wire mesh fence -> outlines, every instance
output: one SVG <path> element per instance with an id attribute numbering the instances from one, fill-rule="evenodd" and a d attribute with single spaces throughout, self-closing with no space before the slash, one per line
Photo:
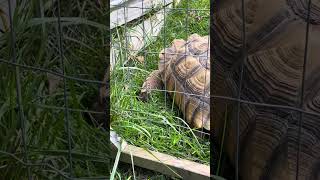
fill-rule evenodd
<path id="1" fill-rule="evenodd" d="M 1 110 L 0 121 L 1 126 L 0 179 L 85 179 L 89 178 L 108 179 L 110 166 L 109 161 L 109 136 L 108 129 L 90 126 L 94 115 L 99 114 L 103 116 L 103 120 L 107 122 L 106 113 L 103 109 L 100 111 L 92 107 L 93 102 L 98 102 L 98 87 L 107 83 L 101 81 L 108 63 L 106 47 L 108 40 L 108 26 L 105 21 L 108 14 L 107 7 L 100 2 L 78 1 L 61 2 L 57 0 L 21 1 L 1 1 L 1 20 L 0 49 L 1 95 L 0 101 Z M 89 101 L 92 96 L 95 100 Z"/>
<path id="2" fill-rule="evenodd" d="M 319 54 L 314 50 L 320 47 L 315 44 L 318 32 L 314 29 L 317 25 L 319 3 L 308 1 L 294 1 L 217 1 L 212 4 L 214 8 L 212 23 L 213 60 L 212 71 L 212 93 L 213 123 L 220 142 L 225 142 L 225 151 L 229 156 L 235 167 L 234 179 L 255 179 L 317 179 L 319 170 L 317 163 L 320 157 L 313 152 L 319 145 L 316 139 L 319 139 L 318 100 L 319 94 L 315 92 L 318 87 L 317 75 L 313 73 L 318 67 L 317 61 Z M 227 118 L 228 122 L 219 122 L 224 116 L 227 106 L 230 118 Z M 229 127 L 228 132 L 222 132 L 225 124 Z"/>
<path id="3" fill-rule="evenodd" d="M 103 1 L 74 1 L 62 2 L 58 0 L 20 1 L 15 2 L 9 0 L 0 2 L 8 6 L 1 6 L 0 62 L 1 68 L 0 123 L 1 127 L 0 172 L 3 179 L 17 179 L 24 177 L 32 179 L 49 177 L 53 179 L 85 179 L 90 178 L 109 179 L 109 130 L 108 114 L 110 113 L 110 126 L 130 143 L 139 146 L 206 164 L 212 163 L 212 174 L 222 175 L 234 173 L 229 179 L 279 178 L 284 179 L 319 179 L 320 102 L 319 97 L 317 27 L 319 23 L 319 2 L 293 0 L 287 1 L 214 1 L 174 1 L 168 0 L 150 1 L 144 0 L 110 1 L 110 32 L 105 20 L 109 13 L 109 6 Z M 177 87 L 178 79 L 173 83 L 164 83 L 162 88 L 153 89 L 147 102 L 142 102 L 139 96 L 143 84 L 152 71 L 159 69 L 160 51 L 170 47 L 177 48 L 173 42 L 176 38 L 187 40 L 194 33 L 208 37 L 207 47 L 212 41 L 210 77 L 205 72 L 202 78 L 211 85 L 210 90 L 211 134 L 202 128 L 195 130 L 185 121 L 191 112 L 186 110 L 190 98 L 198 99 L 198 112 L 204 112 L 203 103 L 208 103 L 208 89 L 201 87 L 202 93 L 195 94 L 185 91 L 197 87 L 185 78 L 181 82 L 182 92 L 168 86 Z M 183 74 L 163 74 L 164 79 L 189 75 L 192 79 L 196 75 L 187 68 L 191 40 L 180 53 L 164 51 L 164 58 L 182 55 Z M 224 152 L 235 169 L 229 170 L 224 167 Z M 193 57 L 210 59 L 210 49 Z M 111 36 L 110 57 L 111 67 L 107 66 L 108 60 L 109 35 Z M 181 93 L 183 102 L 180 106 L 173 101 Z M 110 77 L 100 81 L 110 68 Z M 211 24 L 209 2 L 213 11 Z M 214 136 L 218 145 L 209 141 Z M 101 86 L 101 98 L 96 97 Z M 210 145 L 220 152 L 210 151 Z M 205 70 L 209 66 L 205 62 L 202 66 Z M 164 72 L 173 67 L 165 66 Z M 271 9 L 263 10 L 264 6 Z"/>
<path id="4" fill-rule="evenodd" d="M 111 128 L 131 144 L 151 150 L 155 150 L 186 159 L 209 165 L 210 161 L 210 152 L 209 131 L 203 131 L 202 127 L 196 129 L 192 129 L 192 123 L 185 123 L 186 116 L 199 113 L 199 119 L 207 120 L 210 115 L 201 112 L 209 111 L 209 88 L 209 68 L 210 51 L 208 51 L 209 39 L 205 40 L 200 39 L 199 46 L 207 46 L 201 54 L 193 55 L 188 46 L 182 45 L 181 52 L 175 51 L 175 43 L 183 40 L 188 44 L 195 46 L 189 37 L 194 33 L 204 36 L 209 36 L 210 1 L 206 0 L 196 1 L 173 1 L 169 0 L 149 1 L 111 1 L 111 12 L 110 19 L 112 35 L 111 42 L 111 65 L 112 69 L 110 81 L 111 111 Z M 172 65 L 181 55 L 181 68 L 176 71 L 183 70 L 188 62 L 186 57 L 191 56 L 198 60 L 203 61 L 206 68 L 198 67 L 202 72 L 193 72 L 195 77 L 203 72 L 205 84 L 199 83 L 199 87 L 186 79 L 181 81 L 178 79 L 190 74 L 191 70 L 186 68 L 186 72 L 179 74 L 157 74 L 157 70 L 161 67 L 161 59 L 161 55 L 166 65 L 172 58 Z M 174 71 L 170 65 L 164 67 L 163 72 Z M 199 92 L 194 93 L 192 88 L 200 88 Z M 163 80 L 170 78 L 176 81 L 166 82 Z M 171 52 L 167 49 L 162 55 L 161 51 L 171 47 Z M 180 104 L 176 102 L 178 98 L 183 99 Z M 193 101 L 192 105 L 187 105 L 187 101 Z M 141 96 L 143 89 L 147 93 Z M 199 64 L 192 64 L 195 68 Z M 174 87 L 181 86 L 179 90 Z M 189 110 L 185 109 L 190 106 Z"/>

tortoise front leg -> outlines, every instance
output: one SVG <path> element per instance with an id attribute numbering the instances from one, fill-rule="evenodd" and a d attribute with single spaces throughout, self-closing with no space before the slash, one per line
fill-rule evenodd
<path id="1" fill-rule="evenodd" d="M 163 89 L 163 83 L 161 77 L 161 71 L 159 70 L 153 70 L 149 76 L 148 76 L 143 84 L 139 95 L 139 99 L 144 102 L 148 101 L 150 96 L 151 91 L 154 90 L 159 89 L 157 90 Z"/>

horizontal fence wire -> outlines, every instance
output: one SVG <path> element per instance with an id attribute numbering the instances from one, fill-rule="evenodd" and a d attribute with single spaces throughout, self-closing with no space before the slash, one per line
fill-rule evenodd
<path id="1" fill-rule="evenodd" d="M 154 7 L 143 7 L 133 6 L 121 5 L 117 5 L 119 6 L 114 6 L 110 8 L 116 7 L 114 8 L 122 8 L 133 9 L 146 10 L 144 9 L 149 10 L 153 10 L 156 8 Z M 169 11 L 170 10 L 186 11 L 186 8 L 175 8 L 165 7 L 165 9 Z M 189 8 L 189 11 L 199 11 L 210 12 L 210 9 L 201 9 Z M 144 2 L 142 1 L 141 1 L 142 3 Z"/>
<path id="2" fill-rule="evenodd" d="M 10 67 L 22 67 L 24 69 L 28 69 L 32 71 L 39 71 L 47 73 L 58 76 L 58 77 L 62 77 L 64 79 L 72 80 L 80 82 L 92 83 L 102 85 L 107 85 L 106 82 L 94 80 L 80 78 L 72 76 L 70 76 L 60 73 L 46 69 L 39 67 L 32 66 L 18 63 L 11 62 L 6 60 L 0 59 L 0 63 L 1 62 L 5 64 L 10 65 Z"/>

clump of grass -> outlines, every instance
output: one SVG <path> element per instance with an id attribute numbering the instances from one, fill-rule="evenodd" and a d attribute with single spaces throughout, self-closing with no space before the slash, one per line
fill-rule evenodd
<path id="1" fill-rule="evenodd" d="M 163 93 L 158 92 L 153 94 L 152 102 L 146 104 L 138 100 L 135 93 L 138 92 L 140 87 L 137 85 L 128 86 L 126 81 L 121 81 L 122 77 L 128 73 L 128 70 L 119 71 L 116 66 L 111 78 L 111 84 L 115 84 L 111 88 L 111 107 L 112 121 L 111 126 L 125 139 L 130 143 L 153 150 L 157 150 L 180 157 L 184 157 L 193 160 L 206 163 L 209 156 L 209 142 L 202 139 L 198 139 L 193 136 L 191 132 L 182 121 L 183 120 L 175 115 L 178 114 L 178 110 L 174 107 L 171 112 L 172 105 L 167 104 L 167 107 L 164 106 L 164 102 Z M 139 72 L 133 71 L 131 75 L 131 82 L 138 82 L 143 73 Z"/>
<path id="2" fill-rule="evenodd" d="M 68 136 L 64 120 L 64 100 L 63 87 L 61 83 L 53 94 L 48 94 L 48 79 L 45 72 L 27 68 L 20 68 L 22 106 L 17 106 L 16 83 L 16 68 L 3 61 L 12 62 L 10 31 L 0 35 L 0 75 L 1 79 L 0 84 L 0 172 L 2 179 L 25 179 L 28 175 L 28 169 L 33 179 L 64 179 L 69 176 L 78 177 L 109 177 L 109 133 L 90 126 L 86 121 L 84 114 L 76 109 L 90 109 L 90 99 L 98 94 L 98 84 L 67 80 L 67 99 L 69 110 L 70 131 L 72 144 L 72 175 L 69 170 Z M 62 46 L 64 57 L 66 73 L 70 76 L 86 79 L 101 80 L 106 62 L 105 39 L 107 32 L 103 25 L 105 12 L 99 8 L 91 1 L 83 0 L 79 1 L 68 1 L 68 6 L 61 4 L 61 15 L 66 17 L 62 23 L 63 31 L 63 41 Z M 18 63 L 28 66 L 50 70 L 56 72 L 60 67 L 57 22 L 57 6 L 56 1 L 46 0 L 33 0 L 29 1 L 21 0 L 15 10 L 14 21 L 14 28 L 16 36 L 16 58 Z M 25 127 L 26 145 L 27 154 L 24 153 L 22 126 Z M 19 118 L 19 107 L 24 109 L 24 124 Z M 26 156 L 28 164 L 22 161 Z M 88 22 L 85 17 L 90 17 Z M 46 17 L 41 18 L 41 14 Z"/>
<path id="3" fill-rule="evenodd" d="M 162 152 L 179 157 L 199 162 L 205 164 L 209 164 L 210 154 L 210 144 L 209 140 L 195 137 L 192 130 L 188 126 L 181 118 L 181 114 L 168 95 L 166 100 L 163 92 L 153 92 L 151 100 L 147 103 L 143 103 L 137 99 L 137 94 L 140 89 L 142 84 L 151 71 L 157 69 L 158 61 L 158 54 L 147 52 L 159 52 L 164 48 L 170 46 L 173 39 L 185 39 L 190 35 L 194 33 L 201 35 L 209 35 L 209 0 L 189 1 L 182 0 L 179 9 L 173 10 L 165 16 L 165 25 L 155 42 L 144 48 L 138 55 L 145 57 L 145 63 L 130 61 L 126 64 L 122 64 L 130 52 L 122 51 L 112 73 L 110 85 L 111 85 L 111 114 L 112 120 L 111 125 L 114 130 L 127 141 L 132 144 L 149 149 Z M 190 9 L 207 9 L 207 11 L 187 11 L 187 7 Z"/>
<path id="4" fill-rule="evenodd" d="M 0 71 L 1 80 L 0 85 L 0 172 L 2 179 L 20 179 L 27 176 L 29 167 L 34 179 L 63 179 L 71 175 L 69 171 L 67 134 L 64 119 L 64 99 L 63 88 L 61 84 L 52 95 L 48 93 L 48 79 L 45 72 L 21 68 L 22 105 L 23 105 L 25 121 L 28 166 L 22 162 L 24 155 L 21 127 L 24 126 L 19 119 L 16 90 L 16 76 L 14 67 L 1 62 Z M 192 133 L 181 126 L 186 126 L 179 117 L 178 111 L 171 106 L 163 107 L 164 97 L 162 93 L 155 93 L 152 102 L 148 104 L 143 104 L 135 99 L 136 92 L 140 86 L 147 74 L 139 71 L 130 70 L 135 83 L 122 93 L 124 87 L 129 87 L 123 80 L 126 76 L 128 70 L 117 67 L 111 79 L 114 85 L 111 89 L 113 126 L 115 130 L 133 144 L 141 145 L 150 149 L 162 151 L 178 156 L 205 163 L 209 162 L 209 146 L 208 141 L 194 138 Z M 63 18 L 63 49 L 66 72 L 69 76 L 94 80 L 101 80 L 106 66 L 107 39 L 108 35 L 104 25 L 106 16 L 109 12 L 105 9 L 97 8 L 96 1 L 83 0 L 79 1 L 61 1 L 61 15 L 67 17 L 78 17 L 76 18 Z M 75 110 L 80 109 L 90 109 L 91 100 L 97 95 L 98 89 L 97 84 L 67 80 L 67 99 L 69 107 L 69 118 L 71 126 L 72 154 L 72 172 L 74 177 L 100 177 L 108 180 L 109 174 L 109 133 L 91 126 L 87 123 L 83 113 Z M 53 19 L 57 16 L 57 4 L 50 0 L 21 0 L 15 11 L 14 22 L 16 37 L 17 62 L 26 65 L 56 71 L 60 68 L 57 22 Z M 164 47 L 162 38 L 166 37 L 166 46 L 174 38 L 182 38 L 189 33 L 177 34 L 178 30 L 176 24 L 180 23 L 183 29 L 185 15 L 179 15 L 179 12 L 172 12 L 175 18 L 168 18 L 166 24 L 166 33 L 162 32 L 157 41 L 145 50 L 158 51 Z M 0 60 L 12 61 L 10 33 L 5 33 L 0 36 Z M 150 71 L 156 68 L 157 57 L 149 54 L 146 59 L 146 68 L 142 65 L 136 63 L 136 67 Z M 190 33 L 196 32 L 205 34 L 201 27 L 203 23 L 190 18 L 189 29 L 193 29 Z M 209 4 L 209 1 L 191 1 L 193 5 Z M 188 1 L 182 1 L 183 5 Z M 186 147 L 191 147 L 186 151 Z"/>

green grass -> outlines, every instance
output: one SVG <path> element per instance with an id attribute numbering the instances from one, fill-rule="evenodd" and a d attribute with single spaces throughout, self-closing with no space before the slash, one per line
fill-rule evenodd
<path id="1" fill-rule="evenodd" d="M 69 171 L 67 134 L 64 118 L 63 82 L 52 95 L 48 93 L 48 79 L 45 72 L 28 69 L 20 68 L 21 94 L 25 120 L 20 122 L 18 111 L 16 89 L 16 70 L 13 66 L 0 62 L 0 92 L 0 169 L 1 179 L 21 179 L 28 176 L 28 166 L 34 179 L 65 179 L 64 176 L 70 176 Z M 65 68 L 67 75 L 75 77 L 94 80 L 102 80 L 106 60 L 105 41 L 107 32 L 103 25 L 104 19 L 107 11 L 96 7 L 94 2 L 82 0 L 80 1 L 68 1 L 68 7 L 63 1 L 61 12 L 62 16 L 69 17 L 75 17 L 79 19 L 65 19 L 62 23 L 64 36 L 63 41 Z M 57 17 L 57 6 L 50 5 L 51 0 L 43 1 L 44 6 L 50 7 L 45 10 L 37 0 L 28 1 L 22 0 L 16 9 L 14 20 L 14 27 L 16 35 L 16 56 L 17 62 L 26 65 L 56 71 L 60 68 L 59 49 L 57 36 L 56 23 L 51 17 Z M 83 112 L 69 110 L 69 118 L 71 127 L 72 153 L 72 161 L 73 165 L 72 172 L 74 177 L 109 177 L 109 134 L 91 126 L 87 123 Z M 79 82 L 72 80 L 67 80 L 67 100 L 69 108 L 78 109 L 90 109 L 91 100 L 98 95 L 98 84 Z M 0 61 L 12 61 L 10 47 L 10 32 L 0 35 Z M 25 127 L 26 145 L 27 153 L 25 157 L 21 127 Z M 46 18 L 40 19 L 42 9 L 45 13 Z M 23 160 L 26 156 L 29 161 L 27 167 Z M 85 17 L 89 17 L 89 21 L 83 21 Z"/>
<path id="2" fill-rule="evenodd" d="M 63 176 L 69 176 L 68 147 L 63 107 L 64 103 L 63 84 L 60 84 L 53 94 L 48 94 L 48 79 L 45 72 L 20 68 L 21 92 L 25 121 L 21 123 L 18 112 L 16 89 L 16 70 L 13 66 L 0 62 L 0 91 L 0 173 L 2 179 L 20 179 L 27 176 L 27 168 L 29 167 L 34 179 L 64 179 Z M 128 70 L 122 69 L 118 65 L 111 78 L 112 127 L 130 143 L 153 150 L 159 151 L 207 164 L 209 163 L 209 141 L 195 138 L 189 130 L 180 126 L 186 127 L 181 118 L 179 112 L 168 98 L 166 106 L 163 93 L 154 93 L 152 102 L 145 104 L 136 100 L 135 95 L 148 73 L 137 70 L 131 70 L 131 75 L 127 77 Z M 63 44 L 66 73 L 70 76 L 86 79 L 101 80 L 105 69 L 108 42 L 104 41 L 108 35 L 105 26 L 105 15 L 110 12 L 105 9 L 97 8 L 94 1 L 83 0 L 77 1 L 62 1 L 62 16 L 78 18 L 63 18 Z M 15 12 L 14 23 L 16 38 L 17 62 L 29 66 L 39 67 L 53 71 L 60 69 L 59 49 L 57 35 L 56 22 L 49 18 L 40 19 L 42 10 L 46 17 L 57 17 L 57 7 L 50 4 L 51 0 L 43 0 L 43 8 L 37 0 L 21 0 Z M 94 128 L 88 124 L 84 113 L 70 110 L 69 117 L 71 128 L 73 176 L 78 177 L 108 177 L 112 169 L 109 164 L 109 134 L 98 128 Z M 208 28 L 209 12 L 198 14 L 204 16 L 200 21 L 195 19 L 197 14 L 188 16 L 189 20 L 188 29 L 185 29 L 186 15 L 180 11 L 174 11 L 166 18 L 166 28 L 152 45 L 146 47 L 146 51 L 158 52 L 166 46 L 170 45 L 171 41 L 176 38 L 184 38 L 193 33 L 208 35 Z M 67 100 L 69 108 L 78 109 L 89 109 L 97 96 L 99 86 L 96 84 L 67 80 Z M 0 36 L 0 61 L 11 61 L 10 40 L 10 33 L 6 33 Z M 133 63 L 129 65 L 149 71 L 157 68 L 158 54 L 146 54 L 146 64 Z M 28 166 L 23 163 L 24 151 L 21 127 L 25 127 L 27 150 Z M 209 1 L 191 1 L 190 8 L 209 8 Z M 130 174 L 120 167 L 118 174 L 124 179 L 130 178 Z M 182 0 L 182 7 L 186 7 L 186 0 Z M 126 83 L 125 78 L 131 78 L 130 84 Z M 87 18 L 91 21 L 83 21 Z"/>
<path id="3" fill-rule="evenodd" d="M 165 47 L 170 46 L 173 39 L 186 39 L 190 34 L 197 33 L 200 35 L 208 35 L 209 31 L 209 11 L 190 12 L 188 16 L 185 10 L 173 10 L 166 16 L 165 25 L 155 42 L 144 48 L 138 55 L 145 57 L 145 63 L 141 63 L 134 61 L 127 62 L 127 64 L 120 64 L 124 62 L 128 52 L 123 51 L 116 65 L 111 77 L 111 111 L 112 121 L 111 125 L 114 130 L 128 142 L 137 146 L 152 150 L 163 152 L 174 156 L 191 160 L 205 164 L 209 164 L 210 156 L 210 143 L 208 139 L 199 138 L 194 136 L 191 130 L 182 119 L 181 114 L 168 95 L 166 100 L 163 92 L 153 92 L 151 100 L 147 103 L 143 103 L 137 99 L 137 95 L 145 79 L 152 70 L 157 69 L 158 59 L 158 53 Z M 195 1 L 189 1 L 189 9 L 209 9 L 210 0 L 199 0 Z M 178 8 L 187 8 L 187 0 L 182 0 Z M 125 30 L 120 29 L 120 34 Z M 156 54 L 147 52 L 157 52 Z"/>
<path id="4" fill-rule="evenodd" d="M 123 163 L 120 163 L 117 170 L 115 177 L 115 179 L 122 180 L 134 180 L 134 178 L 138 180 L 144 179 L 151 180 L 167 180 L 171 178 L 160 173 L 155 172 L 147 169 L 136 167 L 134 167 L 134 172 L 132 169 L 131 165 Z"/>

